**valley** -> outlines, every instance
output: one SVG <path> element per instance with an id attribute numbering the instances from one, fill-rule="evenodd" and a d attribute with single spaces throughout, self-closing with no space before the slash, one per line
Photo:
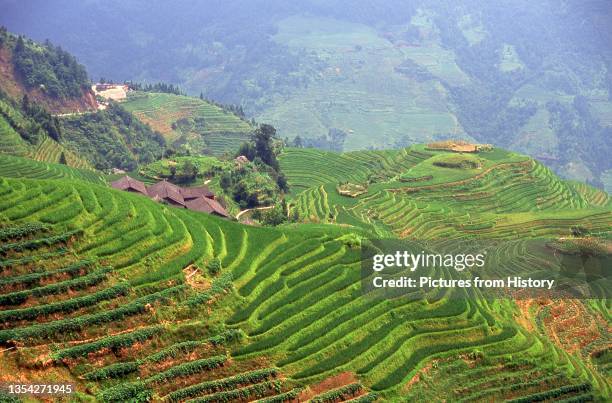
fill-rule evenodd
<path id="1" fill-rule="evenodd" d="M 612 255 L 612 204 L 606 163 L 606 97 L 602 96 L 604 79 L 561 91 L 563 77 L 588 76 L 588 69 L 552 73 L 556 52 L 540 66 L 537 49 L 524 49 L 489 24 L 493 5 L 478 16 L 465 9 L 401 6 L 397 16 L 381 17 L 375 4 L 358 2 L 348 20 L 335 11 L 318 15 L 335 3 L 308 4 L 312 13 L 300 13 L 297 4 L 288 4 L 271 20 L 252 29 L 253 19 L 244 20 L 230 33 L 211 23 L 189 35 L 211 34 L 196 47 L 184 47 L 167 70 L 158 48 L 159 65 L 151 65 L 143 26 L 126 24 L 117 54 L 138 37 L 142 72 L 116 84 L 102 79 L 94 85 L 75 57 L 55 45 L 0 30 L 0 401 L 141 402 L 464 402 L 611 401 L 610 262 Z M 411 248 L 420 257 L 450 256 L 449 263 L 429 264 L 418 287 L 382 278 L 390 270 L 379 270 L 381 290 L 368 289 L 370 254 L 397 257 Z M 12 393 L 5 385 L 44 384 L 70 384 L 73 391 L 67 396 Z M 199 96 L 186 95 L 179 85 L 146 80 L 160 70 L 191 90 L 207 84 Z M 229 88 L 237 95 L 214 98 L 227 102 L 248 94 L 241 103 L 225 104 L 206 97 Z M 243 47 L 243 32 L 261 40 L 258 47 Z M 198 58 L 206 71 L 184 68 L 187 58 Z M 471 272 L 466 257 L 485 266 L 485 273 Z M 210 10 L 213 17 L 225 9 L 243 15 L 229 3 Z M 556 173 L 561 166 L 579 172 L 568 179 Z M 489 294 L 485 288 L 509 284 L 511 289 Z M 88 54 L 88 60 L 106 56 L 102 48 Z M 480 49 L 482 57 L 468 62 L 465 56 Z M 143 4 L 132 23 L 151 11 Z M 164 5 L 168 18 L 182 7 Z M 456 23 L 450 27 L 441 23 L 448 12 Z M 89 11 L 96 1 L 69 9 Z M 532 15 L 516 17 L 523 28 Z M 225 63 L 230 56 L 243 70 Z M 495 73 L 486 69 L 494 56 Z M 125 72 L 134 66 L 124 58 Z"/>

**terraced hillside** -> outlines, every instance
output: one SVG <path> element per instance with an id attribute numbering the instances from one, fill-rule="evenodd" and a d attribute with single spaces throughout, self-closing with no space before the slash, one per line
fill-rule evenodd
<path id="1" fill-rule="evenodd" d="M 25 155 L 28 151 L 29 146 L 28 145 L 3 117 L 0 117 L 0 154 L 21 155 Z"/>
<path id="2" fill-rule="evenodd" d="M 309 220 L 345 224 L 366 228 L 378 233 L 411 238 L 471 237 L 475 236 L 498 237 L 515 236 L 526 232 L 537 236 L 552 235 L 569 230 L 570 226 L 580 222 L 594 232 L 605 231 L 610 214 L 611 199 L 604 191 L 582 184 L 562 181 L 547 168 L 535 160 L 499 149 L 478 154 L 479 167 L 471 168 L 452 167 L 452 161 L 461 154 L 429 150 L 422 146 L 416 146 L 397 152 L 382 154 L 402 162 L 385 166 L 382 157 L 378 165 L 366 164 L 354 156 L 368 155 L 363 153 L 328 154 L 308 149 L 289 149 L 280 159 L 291 186 L 298 190 L 306 189 L 296 195 L 293 205 L 302 218 Z M 338 186 L 346 181 L 364 186 L 368 191 L 355 197 L 341 196 Z M 322 167 L 320 172 L 310 167 Z"/>
<path id="3" fill-rule="evenodd" d="M 57 179 L 61 178 L 72 179 L 76 179 L 98 184 L 104 184 L 106 182 L 102 175 L 92 170 L 86 169 L 76 169 L 62 164 L 41 162 L 26 158 L 7 155 L 0 155 L 0 177 L 24 178 L 45 179 Z"/>
<path id="4" fill-rule="evenodd" d="M 43 162 L 60 163 L 61 156 L 62 152 L 66 161 L 66 165 L 76 168 L 94 170 L 90 163 L 85 160 L 63 146 L 49 138 L 45 138 L 29 155 L 32 159 Z"/>
<path id="5" fill-rule="evenodd" d="M 178 144 L 189 144 L 197 150 L 202 151 L 207 150 L 216 155 L 220 155 L 226 152 L 235 152 L 240 145 L 245 140 L 252 129 L 250 124 L 236 115 L 208 102 L 196 98 L 164 93 L 154 93 L 139 92 L 130 94 L 126 102 L 122 104 L 128 110 L 134 113 L 139 119 L 148 124 L 155 130 L 160 132 L 169 140 Z"/>
<path id="6" fill-rule="evenodd" d="M 291 188 L 294 193 L 312 187 L 331 183 L 335 184 L 346 181 L 361 182 L 372 180 L 386 179 L 395 176 L 426 158 L 428 154 L 415 150 L 365 151 L 342 153 L 343 154 L 313 149 L 307 149 L 287 148 L 280 157 L 281 166 L 290 181 Z"/>
<path id="7" fill-rule="evenodd" d="M 26 141 L 15 131 L 4 117 L 0 115 L 0 155 L 26 156 L 38 161 L 56 163 L 60 162 L 60 157 L 63 152 L 66 161 L 66 165 L 77 168 L 92 169 L 91 165 L 85 160 L 81 158 L 57 142 L 46 136 L 36 145 L 32 145 Z M 7 104 L 0 100 L 3 110 L 9 110 Z M 14 109 L 9 109 L 12 114 L 19 113 Z M 22 116 L 12 117 L 21 120 Z"/>
<path id="8" fill-rule="evenodd" d="M 204 214 L 165 206 L 138 195 L 79 180 L 76 172 L 59 179 L 14 178 L 38 166 L 0 169 L 0 284 L 0 333 L 2 381 L 71 380 L 80 395 L 93 395 L 101 401 L 155 400 L 174 401 L 290 401 L 297 398 L 314 402 L 396 400 L 522 400 L 610 398 L 609 305 L 608 300 L 576 301 L 533 301 L 533 309 L 510 300 L 489 301 L 476 295 L 455 295 L 450 289 L 389 299 L 371 299 L 361 291 L 359 238 L 377 230 L 396 235 L 403 220 L 425 237 L 444 235 L 461 238 L 501 238 L 507 241 L 497 257 L 501 260 L 520 257 L 522 265 L 542 264 L 539 254 L 527 252 L 526 239 L 542 235 L 554 239 L 578 225 L 608 238 L 612 216 L 609 203 L 593 207 L 593 190 L 568 185 L 531 160 L 497 151 L 483 165 L 480 186 L 493 194 L 481 202 L 483 211 L 478 213 L 478 202 L 467 200 L 465 210 L 458 211 L 459 199 L 442 198 L 440 184 L 399 182 L 429 159 L 425 149 L 342 155 L 337 161 L 317 151 L 296 150 L 309 158 L 323 155 L 319 169 L 340 181 L 372 178 L 366 194 L 353 198 L 334 194 L 336 183 L 311 182 L 311 199 L 318 210 L 334 213 L 333 221 L 353 226 L 303 224 L 274 228 L 244 226 Z M 459 226 L 455 215 L 500 218 L 504 209 L 520 209 L 507 221 L 467 228 Z M 564 332 L 550 317 L 571 318 L 574 311 L 590 333 Z M 485 172 L 504 163 L 516 168 L 492 180 Z M 409 203 L 432 204 L 422 214 Z M 341 173 L 324 166 L 328 160 L 345 169 Z M 553 189 L 549 198 L 536 205 L 540 193 Z M 211 270 L 212 261 L 220 261 L 220 273 Z M 387 223 L 373 213 L 388 212 Z M 295 161 L 284 157 L 282 163 L 286 167 Z M 393 210 L 413 211 L 410 216 Z"/>

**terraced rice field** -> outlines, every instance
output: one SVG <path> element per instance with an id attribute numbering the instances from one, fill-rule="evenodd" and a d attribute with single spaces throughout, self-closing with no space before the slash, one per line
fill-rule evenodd
<path id="1" fill-rule="evenodd" d="M 85 160 L 81 158 L 58 143 L 49 138 L 45 138 L 29 155 L 32 159 L 43 162 L 58 163 L 60 162 L 61 155 L 63 152 L 66 159 L 66 164 L 71 167 L 83 169 L 93 169 L 91 165 Z"/>
<path id="2" fill-rule="evenodd" d="M 342 153 L 342 154 L 313 149 L 305 149 L 287 148 L 280 157 L 281 168 L 288 178 L 293 193 L 312 187 L 329 183 L 352 182 L 359 183 L 367 181 L 370 176 L 374 179 L 392 177 L 415 165 L 430 155 L 424 152 L 403 150 L 395 151 L 366 151 Z"/>
<path id="3" fill-rule="evenodd" d="M 308 85 L 282 87 L 275 93 L 266 92 L 263 110 L 257 112 L 256 120 L 274 125 L 282 137 L 296 137 L 315 138 L 327 133 L 330 128 L 340 128 L 349 134 L 345 146 L 351 150 L 362 150 L 374 147 L 394 147 L 395 142 L 407 136 L 424 142 L 440 133 L 463 134 L 463 129 L 444 100 L 446 96 L 440 82 L 445 81 L 457 85 L 466 84 L 467 76 L 457 67 L 452 53 L 437 45 L 422 44 L 418 47 L 401 47 L 387 40 L 374 29 L 366 24 L 312 16 L 292 16 L 279 21 L 273 40 L 297 52 L 303 51 L 314 56 L 312 60 L 307 60 L 298 67 L 295 77 Z M 396 70 L 407 60 L 412 60 L 425 69 L 430 69 L 437 77 L 433 80 L 418 81 Z"/>
<path id="4" fill-rule="evenodd" d="M 189 141 L 189 133 L 184 133 L 172 125 L 182 118 L 203 119 L 203 127 L 196 127 L 191 134 L 202 139 L 206 145 L 208 151 L 216 155 L 221 155 L 227 151 L 235 152 L 246 139 L 252 128 L 249 123 L 230 112 L 226 112 L 222 108 L 197 98 L 161 93 L 139 93 L 130 95 L 124 105 L 126 109 L 132 112 L 140 119 L 162 134 L 171 141 L 182 142 Z"/>
<path id="5" fill-rule="evenodd" d="M 91 165 L 86 161 L 68 150 L 58 143 L 47 137 L 44 138 L 42 142 L 35 147 L 23 140 L 19 134 L 13 130 L 7 122 L 2 118 L 0 118 L 0 159 L 5 155 L 28 157 L 43 162 L 58 163 L 62 152 L 64 153 L 67 165 L 72 167 L 86 169 L 92 169 Z"/>
<path id="6" fill-rule="evenodd" d="M 297 207 L 346 225 L 303 225 L 274 228 L 244 226 L 208 215 L 165 206 L 143 197 L 77 179 L 81 170 L 52 179 L 16 178 L 14 165 L 25 162 L 17 157 L 0 167 L 0 285 L 0 346 L 11 349 L 0 357 L 4 381 L 26 372 L 31 379 L 71 379 L 79 393 L 105 401 L 147 400 L 212 402 L 223 401 L 305 401 L 320 402 L 430 399 L 436 401 L 579 399 L 609 397 L 609 301 L 565 302 L 568 309 L 548 313 L 561 305 L 558 301 L 538 301 L 531 310 L 509 300 L 490 300 L 448 289 L 390 299 L 372 299 L 361 292 L 361 253 L 354 235 L 382 231 L 398 235 L 406 225 L 421 237 L 498 238 L 507 241 L 497 257 L 501 260 L 522 255 L 522 265 L 538 264 L 540 256 L 525 252 L 525 240 L 533 236 L 557 237 L 577 223 L 609 236 L 612 212 L 595 191 L 563 183 L 539 164 L 522 160 L 490 177 L 482 175 L 476 193 L 482 201 L 454 199 L 438 185 L 408 191 L 412 184 L 396 181 L 401 173 L 421 163 L 429 156 L 420 149 L 391 152 L 367 152 L 336 156 L 318 151 L 288 150 L 304 160 L 291 172 L 298 173 L 310 164 L 311 186 L 297 196 Z M 332 180 L 371 180 L 369 193 L 355 199 L 334 195 L 335 184 L 320 180 L 328 177 Z M 549 320 L 551 316 L 569 320 L 577 316 L 590 333 L 566 332 Z M 212 258 L 221 260 L 221 273 L 211 276 L 205 268 Z M 308 185 L 308 177 L 287 171 L 291 183 Z M 313 171 L 317 157 L 322 165 L 320 177 Z M 285 154 L 281 163 L 288 168 L 292 161 Z M 40 177 L 32 161 L 32 177 Z M 376 188 L 386 180 L 393 186 Z M 547 197 L 533 205 L 545 190 Z M 497 222 L 504 213 L 511 219 Z M 460 188 L 471 181 L 451 185 Z"/>
<path id="7" fill-rule="evenodd" d="M 61 164 L 40 162 L 25 158 L 6 155 L 0 155 L 0 177 L 21 178 L 50 179 L 58 179 L 62 178 L 83 180 L 93 183 L 102 184 L 106 183 L 101 174 L 88 169 L 77 169 Z"/>
<path id="8" fill-rule="evenodd" d="M 26 142 L 22 139 L 18 133 L 13 130 L 13 129 L 4 118 L 0 117 L 0 154 L 21 155 L 25 155 L 28 151 L 28 146 Z"/>
<path id="9" fill-rule="evenodd" d="M 281 163 L 296 196 L 292 204 L 301 217 L 316 221 L 332 222 L 367 228 L 376 233 L 392 232 L 393 236 L 416 239 L 448 237 L 471 237 L 478 235 L 489 237 L 513 236 L 528 230 L 534 235 L 543 236 L 569 230 L 571 226 L 584 221 L 593 232 L 605 231 L 612 204 L 607 193 L 584 184 L 565 182 L 540 163 L 530 159 L 497 151 L 481 154 L 485 161 L 482 169 L 461 169 L 435 167 L 428 161 L 434 154 L 440 156 L 444 153 L 427 151 L 417 147 L 386 156 L 391 158 L 391 169 L 382 158 L 375 164 L 354 158 L 366 153 L 335 154 L 303 149 L 289 149 L 281 158 Z M 355 198 L 341 197 L 336 190 L 337 184 L 346 181 L 368 185 L 368 193 Z M 322 166 L 321 172 L 313 171 L 313 166 Z"/>

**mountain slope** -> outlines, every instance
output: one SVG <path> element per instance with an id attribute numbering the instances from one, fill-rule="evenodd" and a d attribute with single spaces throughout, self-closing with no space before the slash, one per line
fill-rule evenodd
<path id="1" fill-rule="evenodd" d="M 386 220 L 389 235 L 397 234 L 396 223 L 409 225 L 416 236 L 459 240 L 469 233 L 468 245 L 492 238 L 501 240 L 495 258 L 540 268 L 543 250 L 534 249 L 530 239 L 562 240 L 575 225 L 609 238 L 612 208 L 595 190 L 567 184 L 530 159 L 498 149 L 477 155 L 483 168 L 450 168 L 432 164 L 466 166 L 462 155 L 421 149 L 329 155 L 316 150 L 288 150 L 280 164 L 294 167 L 287 178 L 314 185 L 297 196 L 297 206 L 310 189 L 318 191 L 305 207 L 310 212 L 333 211 L 337 225 L 294 224 L 277 228 L 257 228 L 159 204 L 145 197 L 71 179 L 13 179 L 29 169 L 0 169 L 0 235 L 3 239 L 0 280 L 6 286 L 0 294 L 0 345 L 19 347 L 0 356 L 0 365 L 7 382 L 16 376 L 36 379 L 41 373 L 71 379 L 77 390 L 105 401 L 152 398 L 229 400 L 241 395 L 259 399 L 280 395 L 283 399 L 340 396 L 343 401 L 373 392 L 384 399 L 499 400 L 517 398 L 609 398 L 610 386 L 606 376 L 609 308 L 605 301 L 541 300 L 536 303 L 455 295 L 452 290 L 374 301 L 361 291 L 359 237 L 381 231 Z M 370 181 L 367 194 L 353 198 L 334 194 L 328 185 L 346 181 Z M 505 207 L 517 212 L 507 221 L 483 223 L 481 218 L 502 216 L 496 211 Z M 580 320 L 579 331 L 565 330 L 549 319 L 553 313 L 559 322 Z M 319 167 L 311 162 L 304 165 L 314 176 L 298 175 L 300 162 L 320 158 Z M 413 182 L 424 168 L 433 173 L 433 178 Z M 478 183 L 482 188 L 458 194 L 457 188 Z M 31 274 L 32 260 L 47 270 Z M 344 171 L 324 165 L 335 158 Z M 464 212 L 463 227 L 459 226 L 454 212 Z M 452 196 L 466 198 L 464 211 Z M 211 270 L 213 260 L 220 262 L 220 273 Z M 558 270 L 552 261 L 546 270 Z M 486 170 L 501 170 L 490 177 Z"/>
<path id="2" fill-rule="evenodd" d="M 172 144 L 179 148 L 183 147 L 195 153 L 210 153 L 221 156 L 224 152 L 234 153 L 248 137 L 253 128 L 250 123 L 233 113 L 209 102 L 196 98 L 164 93 L 137 92 L 129 94 L 127 101 L 122 105 L 142 121 L 161 133 Z"/>
<path id="3" fill-rule="evenodd" d="M 78 64 L 73 56 L 48 42 L 39 44 L 21 36 L 17 37 L 1 29 L 0 37 L 0 69 L 2 76 L 0 87 L 0 153 L 27 157 L 44 162 L 61 163 L 77 168 L 98 169 L 123 168 L 131 170 L 136 168 L 138 163 L 149 163 L 161 157 L 166 145 L 164 138 L 113 101 L 105 110 L 98 110 L 84 67 Z"/>
<path id="4" fill-rule="evenodd" d="M 293 209 L 306 220 L 346 224 L 369 229 L 375 233 L 391 234 L 403 238 L 419 239 L 445 237 L 469 237 L 480 235 L 487 237 L 509 236 L 519 229 L 543 236 L 561 231 L 570 232 L 571 226 L 583 221 L 589 221 L 589 230 L 596 232 L 605 231 L 611 205 L 608 193 L 583 184 L 579 186 L 561 180 L 542 164 L 527 157 L 499 149 L 470 155 L 432 149 L 425 146 L 414 146 L 401 151 L 333 154 L 309 149 L 287 149 L 279 160 L 291 187 L 297 192 Z M 341 190 L 347 182 L 364 188 L 354 197 L 342 196 Z M 476 162 L 476 167 L 454 166 L 456 159 L 462 164 Z"/>

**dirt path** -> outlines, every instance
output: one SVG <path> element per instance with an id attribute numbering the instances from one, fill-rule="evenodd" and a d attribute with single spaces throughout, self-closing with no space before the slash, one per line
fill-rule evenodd
<path id="1" fill-rule="evenodd" d="M 54 114 L 51 116 L 58 117 L 65 117 L 76 116 L 94 113 L 96 111 L 86 111 L 82 112 L 77 112 L 58 114 Z"/>
<path id="2" fill-rule="evenodd" d="M 256 208 L 246 209 L 241 211 L 236 215 L 236 219 L 239 219 L 243 214 L 253 210 L 266 210 L 271 209 L 275 206 L 271 205 L 273 206 L 258 207 Z"/>

